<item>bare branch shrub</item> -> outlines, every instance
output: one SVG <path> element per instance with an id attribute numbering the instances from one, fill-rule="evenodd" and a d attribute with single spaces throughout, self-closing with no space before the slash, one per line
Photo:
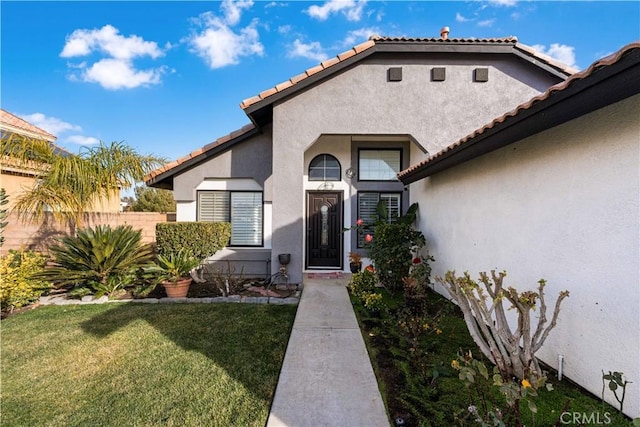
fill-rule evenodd
<path id="1" fill-rule="evenodd" d="M 497 273 L 492 269 L 490 278 L 485 272 L 481 272 L 478 281 L 473 281 L 467 271 L 463 276 L 456 277 L 455 271 L 448 271 L 444 279 L 438 276 L 437 281 L 444 286 L 463 312 L 465 321 L 471 335 L 483 354 L 497 366 L 503 379 L 507 381 L 515 377 L 520 379 L 541 378 L 543 374 L 535 355 L 542 346 L 551 331 L 556 325 L 562 300 L 569 296 L 568 290 L 559 293 L 550 323 L 547 324 L 547 306 L 544 294 L 545 280 L 540 279 L 537 291 L 518 292 L 514 287 L 503 288 L 503 282 L 506 272 Z M 514 330 L 509 325 L 503 304 L 506 299 L 510 304 L 509 309 L 515 309 L 517 313 L 517 323 Z M 533 327 L 531 316 L 531 311 L 536 309 L 539 300 L 539 317 L 537 326 Z"/>

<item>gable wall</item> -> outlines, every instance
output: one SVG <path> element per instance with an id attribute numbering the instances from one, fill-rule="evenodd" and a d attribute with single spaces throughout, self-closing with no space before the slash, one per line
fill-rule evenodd
<path id="1" fill-rule="evenodd" d="M 179 203 L 196 202 L 196 188 L 207 178 L 253 178 L 264 190 L 264 201 L 271 201 L 271 159 L 272 155 L 271 146 L 271 127 L 265 127 L 264 132 L 239 143 L 215 157 L 203 162 L 188 170 L 180 173 L 174 177 L 174 198 Z"/>
<path id="2" fill-rule="evenodd" d="M 273 112 L 273 168 L 279 172 L 273 176 L 273 188 L 287 191 L 273 191 L 273 253 L 292 253 L 290 271 L 293 281 L 300 281 L 302 269 L 304 193 L 302 179 L 304 172 L 304 152 L 322 134 L 409 134 L 431 154 L 544 90 L 558 81 L 530 64 L 505 55 L 468 56 L 463 61 L 427 56 L 417 61 L 413 55 L 402 64 L 402 58 L 381 56 L 365 60 L 354 67 L 275 105 Z M 489 83 L 472 82 L 473 70 L 479 66 L 489 67 Z M 399 82 L 387 82 L 387 71 L 389 66 L 403 66 L 403 79 Z M 447 76 L 444 82 L 431 82 L 431 70 L 432 66 L 445 66 Z M 417 161 L 424 155 L 418 150 L 412 150 L 411 164 Z"/>
<path id="3" fill-rule="evenodd" d="M 640 282 L 639 218 L 640 124 L 640 95 L 625 100 L 427 178 L 411 185 L 412 199 L 420 204 L 420 228 L 425 234 L 430 252 L 435 256 L 433 276 L 443 276 L 447 270 L 468 271 L 475 277 L 482 271 L 497 269 L 509 272 L 504 284 L 522 290 L 536 288 L 540 277 L 549 281 L 545 290 L 550 307 L 560 291 L 569 289 L 571 296 L 563 302 L 558 324 L 538 354 L 544 362 L 557 369 L 559 354 L 564 354 L 564 374 L 600 397 L 602 384 L 601 371 L 620 371 L 636 385 L 640 382 L 639 364 Z M 633 416 L 640 416 L 640 397 L 637 386 L 627 388 L 624 411 Z"/>

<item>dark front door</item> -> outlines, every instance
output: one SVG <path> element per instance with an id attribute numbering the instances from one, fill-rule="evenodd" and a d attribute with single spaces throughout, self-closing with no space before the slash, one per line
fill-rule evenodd
<path id="1" fill-rule="evenodd" d="M 307 267 L 311 268 L 318 267 L 327 267 L 342 268 L 342 192 L 307 192 Z"/>

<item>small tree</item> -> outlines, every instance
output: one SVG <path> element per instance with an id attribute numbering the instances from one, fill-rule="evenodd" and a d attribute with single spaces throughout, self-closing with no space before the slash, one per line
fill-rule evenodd
<path id="1" fill-rule="evenodd" d="M 14 133 L 5 133 L 0 141 L 0 149 L 3 154 L 11 157 L 17 164 L 38 172 L 37 179 L 33 188 L 19 197 L 14 208 L 22 218 L 37 219 L 43 218 L 49 210 L 56 218 L 70 221 L 82 229 L 84 213 L 100 198 L 109 199 L 121 188 L 129 188 L 136 182 L 141 181 L 146 174 L 163 163 L 163 159 L 150 155 L 142 155 L 122 142 L 115 142 L 84 149 L 80 154 L 76 155 L 61 151 L 47 141 L 25 137 Z"/>
<path id="2" fill-rule="evenodd" d="M 176 203 L 170 190 L 159 189 L 143 186 L 137 186 L 135 189 L 135 199 L 131 205 L 133 211 L 142 212 L 175 212 L 176 208 Z"/>
<path id="3" fill-rule="evenodd" d="M 487 292 L 465 272 L 463 276 L 457 278 L 454 271 L 448 271 L 444 279 L 438 276 L 437 281 L 444 286 L 463 312 L 465 321 L 471 335 L 483 354 L 497 366 L 504 381 L 511 381 L 513 377 L 523 380 L 536 380 L 544 375 L 534 355 L 542 346 L 550 332 L 556 325 L 561 303 L 569 295 L 569 291 L 563 291 L 559 294 L 550 323 L 547 326 L 547 307 L 544 294 L 545 280 L 540 279 L 537 292 L 531 291 L 519 292 L 512 287 L 504 289 L 503 282 L 506 272 L 495 273 L 492 269 L 490 278 L 485 272 L 480 273 L 479 281 Z M 514 331 L 509 325 L 503 304 L 506 299 L 517 312 L 517 323 Z M 537 300 L 539 303 L 539 319 L 536 329 L 532 329 L 531 311 L 536 309 Z"/>

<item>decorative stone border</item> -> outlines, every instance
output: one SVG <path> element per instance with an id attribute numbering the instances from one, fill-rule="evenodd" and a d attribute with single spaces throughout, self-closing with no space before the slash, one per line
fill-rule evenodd
<path id="1" fill-rule="evenodd" d="M 109 300 L 107 296 L 103 296 L 97 299 L 92 296 L 86 296 L 81 299 L 68 299 L 63 296 L 46 296 L 40 297 L 39 301 L 40 305 L 82 305 L 112 303 L 136 303 L 159 304 L 194 303 L 237 303 L 260 304 L 287 305 L 294 305 L 299 303 L 300 291 L 297 291 L 293 297 L 282 298 L 270 297 L 253 297 L 234 295 L 228 297 L 188 298 L 155 298 L 133 299 Z"/>

